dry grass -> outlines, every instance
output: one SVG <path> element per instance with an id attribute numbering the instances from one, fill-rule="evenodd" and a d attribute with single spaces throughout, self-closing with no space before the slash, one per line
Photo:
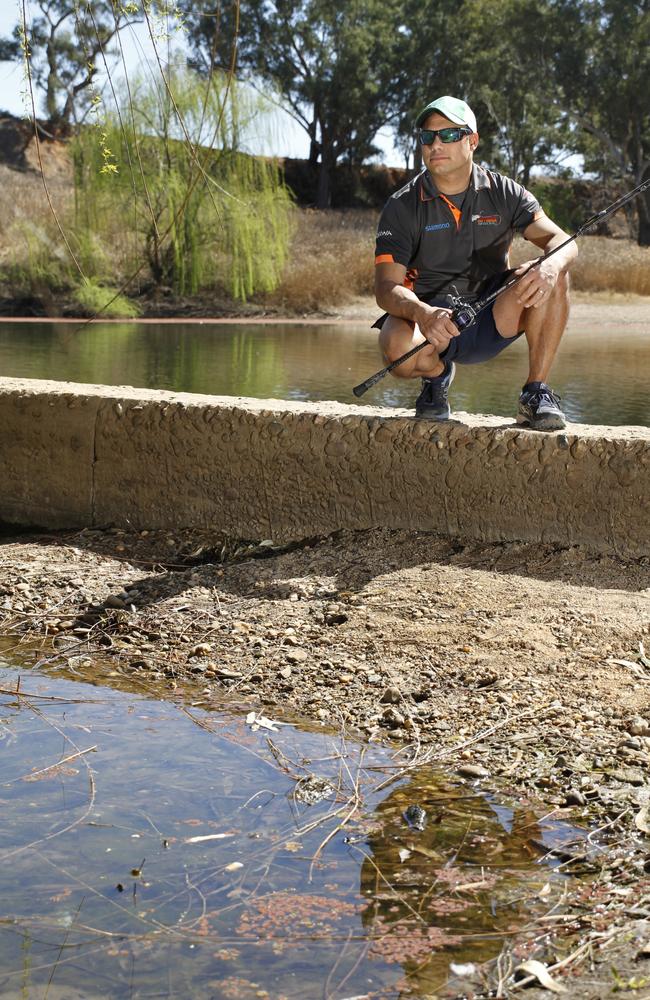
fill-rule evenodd
<path id="1" fill-rule="evenodd" d="M 330 211 L 296 210 L 296 230 L 292 242 L 291 257 L 280 285 L 265 301 L 287 312 L 304 313 L 316 312 L 347 303 L 357 296 L 372 294 L 375 231 L 379 212 L 367 210 Z"/>
<path id="2" fill-rule="evenodd" d="M 605 237 L 592 236 L 581 240 L 580 253 L 576 266 L 572 271 L 574 289 L 581 291 L 605 291 L 650 296 L 650 248 L 640 247 L 630 240 L 617 240 Z"/>
<path id="3" fill-rule="evenodd" d="M 304 313 L 323 311 L 349 303 L 358 296 L 372 295 L 374 236 L 379 213 L 369 210 L 319 212 L 314 210 L 297 211 L 297 227 L 292 246 L 291 257 L 280 287 L 265 301 L 287 312 Z M 650 248 L 640 247 L 630 240 L 587 235 L 579 240 L 580 254 L 572 270 L 573 289 L 580 292 L 650 296 Z M 536 255 L 535 247 L 518 237 L 513 246 L 512 261 L 514 265 Z"/>
<path id="4" fill-rule="evenodd" d="M 585 236 L 578 241 L 579 256 L 571 270 L 573 288 L 577 291 L 594 293 L 601 292 L 619 293 L 630 295 L 650 296 L 650 248 L 640 247 L 631 240 L 597 236 Z M 531 245 L 518 238 L 513 245 L 512 260 L 514 265 L 532 257 Z"/>

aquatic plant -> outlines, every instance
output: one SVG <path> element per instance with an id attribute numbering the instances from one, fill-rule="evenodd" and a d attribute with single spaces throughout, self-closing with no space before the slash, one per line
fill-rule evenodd
<path id="1" fill-rule="evenodd" d="M 459 935 L 450 934 L 445 929 L 434 926 L 427 927 L 410 920 L 404 920 L 391 925 L 377 924 L 377 935 L 370 945 L 369 957 L 379 958 L 386 962 L 395 963 L 420 962 L 428 957 L 433 951 L 457 944 L 463 939 Z"/>
<path id="2" fill-rule="evenodd" d="M 100 284 L 93 279 L 86 278 L 74 288 L 72 294 L 74 299 L 85 313 L 92 315 L 100 314 L 104 317 L 135 318 L 140 315 L 141 310 L 138 304 L 120 293 L 116 289 Z"/>
<path id="3" fill-rule="evenodd" d="M 332 925 L 341 918 L 355 914 L 358 908 L 355 904 L 330 896 L 321 896 L 313 894 L 296 894 L 289 892 L 274 892 L 260 898 L 251 899 L 242 915 L 236 932 L 245 938 L 260 937 L 266 940 L 277 938 L 291 941 L 303 937 L 307 932 L 312 940 L 316 936 L 328 937 L 332 932 Z"/>

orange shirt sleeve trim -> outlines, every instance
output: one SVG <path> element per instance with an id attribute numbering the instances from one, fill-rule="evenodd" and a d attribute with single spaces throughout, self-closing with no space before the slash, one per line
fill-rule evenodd
<path id="1" fill-rule="evenodd" d="M 394 259 L 392 254 L 380 254 L 375 257 L 375 264 L 390 263 L 395 263 Z"/>

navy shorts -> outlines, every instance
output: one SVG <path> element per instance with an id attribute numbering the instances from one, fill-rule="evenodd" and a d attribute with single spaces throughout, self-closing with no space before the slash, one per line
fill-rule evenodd
<path id="1" fill-rule="evenodd" d="M 497 330 L 493 315 L 493 303 L 484 310 L 473 324 L 461 331 L 459 335 L 451 340 L 447 348 L 439 355 L 441 359 L 456 362 L 460 364 L 474 364 L 484 362 L 494 357 L 522 336 L 523 330 L 509 338 L 501 336 Z M 490 280 L 483 291 L 481 297 L 490 294 L 502 285 L 512 275 L 511 270 Z M 449 300 L 444 297 L 422 295 L 421 300 L 428 304 L 445 308 L 451 308 Z M 387 312 L 374 323 L 373 328 L 381 329 L 388 316 Z"/>

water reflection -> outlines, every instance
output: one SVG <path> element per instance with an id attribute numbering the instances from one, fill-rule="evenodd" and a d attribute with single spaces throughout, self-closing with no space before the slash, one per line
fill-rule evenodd
<path id="1" fill-rule="evenodd" d="M 483 961 L 498 955 L 504 937 L 551 902 L 564 883 L 545 862 L 540 867 L 537 840 L 574 837 L 575 830 L 539 821 L 533 811 L 514 812 L 424 766 L 415 778 L 399 777 L 389 793 L 378 787 L 395 768 L 387 751 L 323 733 L 287 727 L 252 732 L 243 706 L 211 711 L 99 686 L 101 667 L 91 666 L 96 685 L 22 671 L 22 697 L 16 697 L 17 670 L 0 667 L 0 740 L 2 747 L 0 858 L 0 994 L 7 998 L 94 998 L 131 996 L 302 999 L 312 997 L 382 996 L 384 1000 L 433 992 L 447 981 L 449 961 Z M 409 829 L 401 815 L 414 799 L 424 804 L 430 819 L 422 832 Z M 317 775 L 324 796 L 305 796 L 305 776 Z M 547 882 L 549 894 L 542 905 L 536 893 Z M 344 831 L 339 824 L 353 812 Z"/>
<path id="2" fill-rule="evenodd" d="M 211 394 L 302 400 L 336 400 L 349 403 L 412 407 L 417 390 L 388 376 L 358 402 L 350 389 L 381 366 L 374 333 L 367 324 L 332 325 L 272 324 L 229 325 L 205 324 L 24 324 L 0 323 L 0 372 L 9 376 L 155 388 Z M 568 417 L 581 423 L 650 425 L 650 411 L 644 370 L 650 361 L 650 338 L 643 323 L 621 329 L 611 324 L 595 329 L 575 321 L 566 335 L 553 374 L 553 387 L 562 395 Z M 473 413 L 492 413 L 509 417 L 515 414 L 517 395 L 527 373 L 527 349 L 521 341 L 488 364 L 460 368 L 453 388 L 453 408 Z"/>
<path id="3" fill-rule="evenodd" d="M 483 795 L 447 784 L 437 776 L 434 782 L 421 776 L 400 786 L 377 806 L 367 840 L 371 851 L 361 867 L 361 893 L 369 901 L 361 917 L 371 940 L 368 956 L 402 964 L 410 991 L 435 996 L 448 980 L 451 950 L 455 964 L 484 963 L 496 955 L 495 940 L 524 924 L 526 907 L 538 900 L 549 874 L 544 868 L 530 869 L 543 852 L 543 837 L 552 833 L 530 808 L 503 809 Z M 413 801 L 426 805 L 427 820 L 422 831 L 409 829 L 404 822 L 404 812 Z M 521 870 L 528 872 L 525 891 L 522 885 Z"/>

